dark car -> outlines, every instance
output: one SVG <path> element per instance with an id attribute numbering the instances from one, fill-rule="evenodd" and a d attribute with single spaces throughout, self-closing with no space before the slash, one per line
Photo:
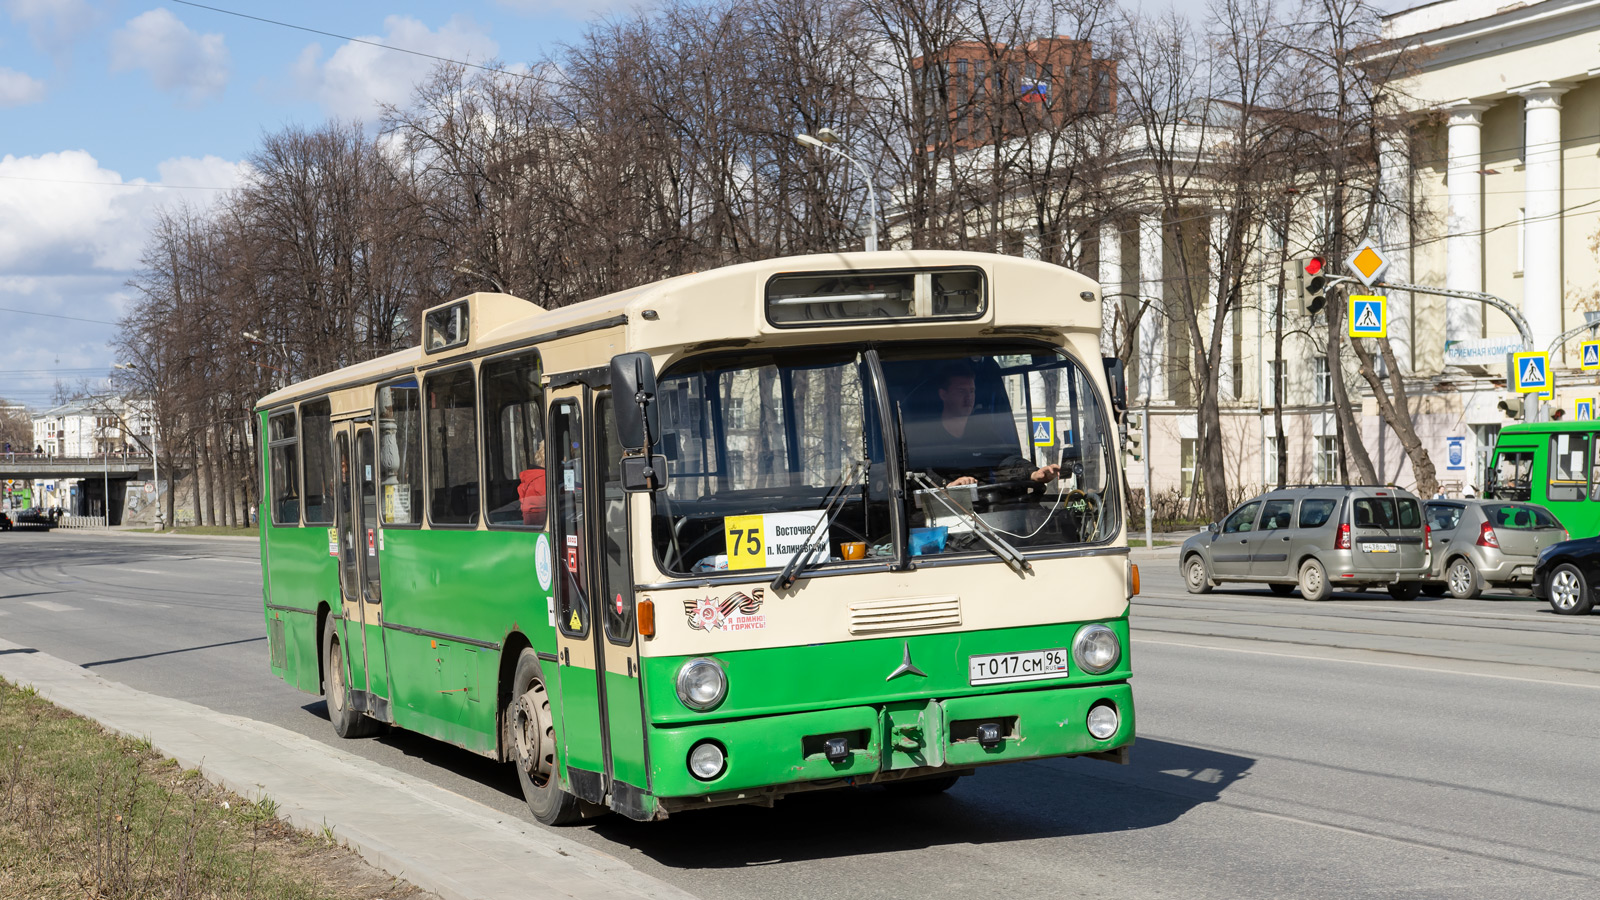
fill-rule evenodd
<path id="1" fill-rule="evenodd" d="M 47 510 L 35 507 L 22 510 L 16 514 L 15 523 L 17 527 L 37 530 L 42 529 L 49 529 L 56 526 L 58 517 L 53 515 Z"/>
<path id="2" fill-rule="evenodd" d="M 10 531 L 13 527 L 13 522 L 9 515 L 4 511 L 0 511 L 0 531 Z"/>
<path id="3" fill-rule="evenodd" d="M 1533 596 L 1548 601 L 1555 613 L 1565 615 L 1585 615 L 1591 611 L 1595 603 L 1594 588 L 1600 581 L 1600 536 L 1566 541 L 1555 544 L 1542 551 L 1535 564 L 1532 585 Z"/>

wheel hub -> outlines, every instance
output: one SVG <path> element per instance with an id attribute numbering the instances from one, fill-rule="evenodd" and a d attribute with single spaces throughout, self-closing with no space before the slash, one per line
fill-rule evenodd
<path id="1" fill-rule="evenodd" d="M 542 748 L 546 729 L 542 721 L 539 707 L 542 694 L 531 685 L 512 706 L 513 717 L 511 732 L 517 758 L 517 763 L 535 784 L 542 785 L 547 782 L 550 774 Z"/>
<path id="2" fill-rule="evenodd" d="M 1571 609 L 1577 604 L 1577 589 L 1576 580 L 1569 572 L 1561 572 L 1556 574 L 1552 582 L 1552 596 L 1557 606 L 1562 609 Z"/>

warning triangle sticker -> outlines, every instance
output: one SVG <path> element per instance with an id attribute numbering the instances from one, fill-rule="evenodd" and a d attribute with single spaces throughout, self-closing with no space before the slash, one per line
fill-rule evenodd
<path id="1" fill-rule="evenodd" d="M 1542 364 L 1536 359 L 1530 359 L 1522 374 L 1521 380 L 1524 385 L 1542 384 L 1545 380 L 1544 370 Z"/>
<path id="2" fill-rule="evenodd" d="M 1381 330 L 1381 326 L 1376 313 L 1376 304 L 1368 303 L 1359 304 L 1360 310 L 1355 327 L 1359 330 Z"/>
<path id="3" fill-rule="evenodd" d="M 581 622 L 577 610 L 574 609 L 570 618 L 569 627 L 570 630 L 577 631 L 581 629 Z"/>

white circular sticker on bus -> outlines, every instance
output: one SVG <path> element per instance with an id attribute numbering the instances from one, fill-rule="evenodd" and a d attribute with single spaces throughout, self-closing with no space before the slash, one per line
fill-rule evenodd
<path id="1" fill-rule="evenodd" d="M 550 591 L 552 583 L 552 556 L 548 536 L 543 533 L 539 533 L 536 543 L 536 574 L 541 590 Z"/>

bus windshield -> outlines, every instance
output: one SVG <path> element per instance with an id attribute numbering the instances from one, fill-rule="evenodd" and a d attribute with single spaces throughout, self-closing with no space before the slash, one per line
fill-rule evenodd
<path id="1" fill-rule="evenodd" d="M 905 467 L 909 476 L 910 553 L 915 557 L 983 549 L 982 531 L 1021 549 L 1099 542 L 1112 536 L 1118 523 L 1106 496 L 1114 446 L 1097 393 L 1079 365 L 1052 349 L 1002 347 L 974 356 L 969 345 L 962 349 L 917 347 L 882 351 L 882 366 L 896 420 L 904 437 Z"/>
<path id="2" fill-rule="evenodd" d="M 1115 442 L 1092 382 L 1079 365 L 1051 348 L 999 345 L 975 356 L 971 346 L 918 344 L 871 350 L 813 348 L 692 360 L 668 370 L 660 379 L 661 451 L 668 461 L 669 485 L 656 495 L 652 536 L 663 571 L 675 574 L 783 568 L 815 531 L 822 539 L 812 563 L 898 559 L 888 460 L 896 459 L 908 478 L 902 506 L 911 557 L 984 551 L 983 531 L 1023 550 L 1105 541 L 1116 533 L 1118 522 L 1109 481 Z M 877 395 L 872 363 L 881 365 L 886 396 Z M 884 419 L 893 430 L 885 441 Z"/>
<path id="3" fill-rule="evenodd" d="M 654 533 L 657 554 L 665 571 L 682 574 L 738 569 L 782 568 L 804 543 L 838 492 L 844 492 L 826 546 L 817 554 L 824 560 L 841 555 L 847 543 L 851 558 L 893 554 L 892 522 L 888 505 L 881 435 L 865 355 L 855 350 L 810 350 L 700 360 L 674 368 L 659 381 L 657 394 L 662 428 L 661 450 L 667 459 L 670 478 L 666 490 L 657 493 Z"/>

